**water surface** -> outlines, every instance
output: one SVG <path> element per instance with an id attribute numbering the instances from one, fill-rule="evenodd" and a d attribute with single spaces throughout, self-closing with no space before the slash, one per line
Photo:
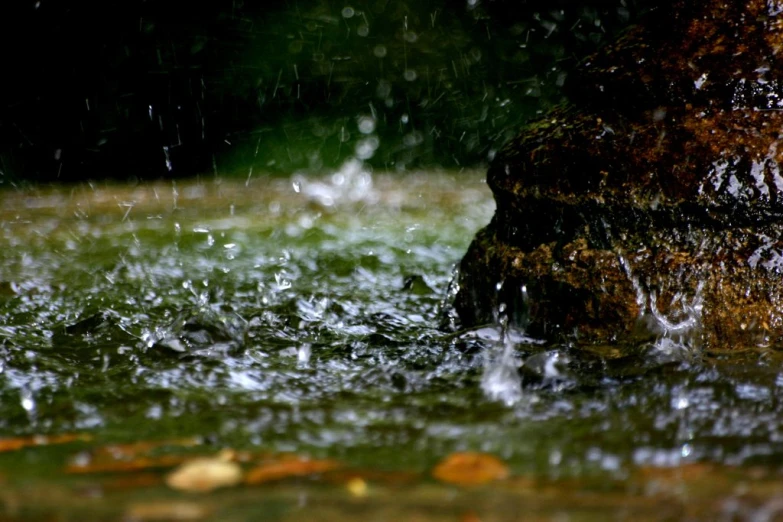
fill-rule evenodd
<path id="1" fill-rule="evenodd" d="M 491 324 L 471 331 L 453 330 L 444 308 L 453 271 L 474 233 L 491 219 L 494 204 L 481 172 L 372 175 L 354 163 L 325 177 L 255 177 L 239 181 L 208 179 L 135 185 L 95 184 L 8 190 L 0 195 L 0 432 L 7 440 L 45 434 L 40 444 L 0 454 L 0 476 L 6 484 L 0 514 L 18 520 L 61 519 L 174 519 L 175 515 L 144 512 L 151 502 L 185 502 L 190 518 L 230 520 L 683 520 L 775 520 L 782 508 L 774 498 L 783 493 L 780 353 L 765 348 L 739 349 L 733 355 L 701 353 L 664 339 L 632 346 L 578 346 L 578 340 L 549 345 Z M 212 454 L 224 447 L 253 454 L 288 452 L 339 461 L 371 478 L 368 496 L 350 495 L 337 475 L 286 481 L 262 487 L 239 487 L 196 498 L 167 490 L 159 481 L 166 466 L 140 472 L 84 473 L 106 445 L 163 440 L 156 454 Z M 511 478 L 487 487 L 467 488 L 440 484 L 429 476 L 431 468 L 446 455 L 463 450 L 495 454 L 510 466 Z M 76 437 L 66 444 L 47 444 L 62 435 Z"/>

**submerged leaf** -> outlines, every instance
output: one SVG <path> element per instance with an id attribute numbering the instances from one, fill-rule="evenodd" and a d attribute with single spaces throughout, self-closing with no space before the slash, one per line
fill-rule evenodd
<path id="1" fill-rule="evenodd" d="M 166 484 L 173 489 L 194 492 L 206 492 L 223 487 L 234 486 L 242 481 L 242 470 L 238 464 L 230 460 L 231 454 L 221 454 L 215 457 L 197 458 L 184 463 L 165 477 Z"/>
<path id="2" fill-rule="evenodd" d="M 287 459 L 266 463 L 259 466 L 249 471 L 245 479 L 246 484 L 258 484 L 293 477 L 299 477 L 322 473 L 331 470 L 335 469 L 341 466 L 339 462 L 331 460 L 310 460 L 300 457 L 295 457 Z"/>
<path id="3" fill-rule="evenodd" d="M 453 453 L 441 461 L 433 470 L 432 474 L 434 478 L 443 482 L 460 485 L 474 485 L 487 483 L 492 481 L 506 479 L 509 475 L 509 470 L 507 466 L 494 456 L 480 453 L 466 452 L 464 453 Z"/>
<path id="4" fill-rule="evenodd" d="M 346 483 L 346 488 L 351 495 L 355 497 L 363 497 L 367 495 L 368 491 L 368 485 L 363 479 L 359 478 L 353 478 Z"/>
<path id="5" fill-rule="evenodd" d="M 201 444 L 201 439 L 196 437 L 157 441 L 140 441 L 124 444 L 113 444 L 99 447 L 93 450 L 76 455 L 66 469 L 67 473 L 79 474 L 129 472 L 151 469 L 172 467 L 180 464 L 188 459 L 182 455 L 158 455 L 150 456 L 149 453 L 164 446 L 191 447 Z"/>
<path id="6" fill-rule="evenodd" d="M 111 473 L 124 472 L 132 472 L 160 468 L 169 468 L 183 463 L 185 457 L 177 455 L 166 455 L 158 457 L 142 457 L 129 460 L 105 459 L 98 459 L 92 460 L 89 456 L 84 459 L 80 455 L 64 469 L 66 473 L 73 474 Z"/>
<path id="7" fill-rule="evenodd" d="M 64 434 L 60 435 L 45 436 L 38 435 L 20 438 L 0 439 L 0 452 L 14 451 L 28 447 L 53 445 L 56 444 L 62 444 L 74 442 L 86 442 L 92 440 L 91 436 L 87 434 Z"/>

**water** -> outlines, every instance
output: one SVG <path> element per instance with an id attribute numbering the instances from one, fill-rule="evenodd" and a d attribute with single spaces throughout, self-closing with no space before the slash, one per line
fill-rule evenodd
<path id="1" fill-rule="evenodd" d="M 322 178 L 254 176 L 234 182 L 209 179 L 130 186 L 97 184 L 7 191 L 0 196 L 0 421 L 2 438 L 76 436 L 74 441 L 0 452 L 0 478 L 6 483 L 0 511 L 7 518 L 38 521 L 59 513 L 60 519 L 156 519 L 142 509 L 152 501 L 181 502 L 219 520 L 400 520 L 516 520 L 523 511 L 545 520 L 718 520 L 776 520 L 783 450 L 781 354 L 759 347 L 730 355 L 697 351 L 680 337 L 681 324 L 663 325 L 660 338 L 630 346 L 586 346 L 542 343 L 500 323 L 468 331 L 438 329 L 448 318 L 441 308 L 455 267 L 475 232 L 490 220 L 494 205 L 480 173 L 411 173 L 404 177 L 372 175 L 351 163 Z M 351 468 L 380 473 L 366 498 L 351 497 L 338 479 L 285 482 L 264 488 L 238 487 L 201 498 L 171 493 L 159 481 L 165 468 L 123 474 L 67 473 L 68 466 L 90 466 L 106 445 L 137 441 L 193 441 L 191 445 L 169 442 L 161 453 L 210 455 L 223 447 L 251 453 L 282 452 L 339 460 Z M 510 468 L 513 477 L 489 488 L 458 488 L 433 482 L 428 473 L 439 460 L 455 451 L 480 451 L 498 455 Z M 414 477 L 401 485 L 391 480 L 395 473 Z"/>

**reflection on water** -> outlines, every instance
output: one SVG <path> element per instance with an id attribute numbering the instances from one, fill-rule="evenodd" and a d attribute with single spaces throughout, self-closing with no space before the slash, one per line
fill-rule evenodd
<path id="1" fill-rule="evenodd" d="M 608 513 L 616 513 L 619 492 L 628 512 L 659 519 L 651 498 L 686 495 L 654 469 L 711 466 L 726 484 L 687 482 L 694 499 L 721 498 L 696 508 L 695 520 L 721 513 L 727 519 L 772 520 L 780 510 L 766 500 L 777 490 L 769 486 L 750 501 L 733 490 L 739 482 L 776 474 L 782 452 L 780 353 L 766 349 L 740 350 L 734 355 L 699 353 L 677 336 L 679 324 L 636 346 L 577 346 L 578 339 L 548 346 L 500 323 L 468 331 L 437 329 L 449 319 L 441 308 L 455 266 L 476 230 L 489 221 L 494 206 L 481 173 L 374 176 L 350 164 L 322 179 L 253 177 L 248 183 L 213 180 L 133 186 L 97 185 L 4 192 L 0 199 L 0 369 L 0 428 L 5 436 L 86 432 L 103 441 L 199 436 L 215 447 L 294 451 L 378 469 L 424 471 L 451 451 L 492 452 L 510 465 L 514 476 L 489 497 L 467 492 L 457 500 L 427 483 L 407 492 L 409 504 L 397 505 L 376 497 L 373 516 L 439 516 L 420 507 L 451 502 L 449 521 L 470 507 L 488 509 L 482 520 L 508 520 L 504 506 L 519 502 L 518 494 L 536 497 L 541 516 L 572 515 L 574 520 L 595 520 L 570 496 L 568 480 L 598 498 Z M 25 473 L 29 480 L 44 480 L 48 469 L 35 450 L 0 458 L 0 473 Z M 329 520 L 361 516 L 338 503 L 318 513 Z M 725 466 L 742 466 L 733 479 Z M 520 486 L 522 477 L 540 486 Z M 52 463 L 66 459 L 55 451 Z"/>

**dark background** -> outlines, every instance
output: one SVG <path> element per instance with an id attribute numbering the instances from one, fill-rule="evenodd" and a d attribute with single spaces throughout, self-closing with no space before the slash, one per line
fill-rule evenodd
<path id="1" fill-rule="evenodd" d="M 0 184 L 24 181 L 71 181 L 91 178 L 148 179 L 197 175 L 243 175 L 250 166 L 265 171 L 314 171 L 334 167 L 355 154 L 375 168 L 393 170 L 484 165 L 523 122 L 562 100 L 562 87 L 575 63 L 634 21 L 654 2 L 647 0 L 526 0 L 357 0 L 337 2 L 327 0 L 269 1 L 216 0 L 202 3 L 180 0 L 39 0 L 13 0 L 0 6 L 0 71 Z"/>

